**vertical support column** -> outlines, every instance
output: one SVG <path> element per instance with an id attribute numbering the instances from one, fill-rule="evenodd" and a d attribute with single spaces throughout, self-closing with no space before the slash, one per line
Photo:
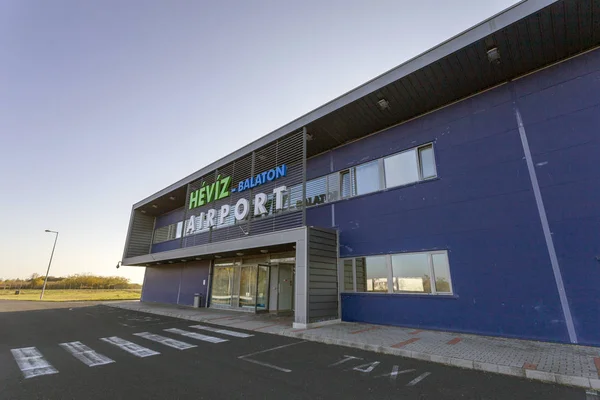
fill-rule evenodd
<path id="1" fill-rule="evenodd" d="M 302 225 L 305 226 L 306 224 L 306 170 L 307 162 L 306 164 L 307 154 L 307 131 L 306 127 L 303 127 L 302 132 L 302 147 L 303 145 L 302 152 Z"/>
<path id="2" fill-rule="evenodd" d="M 183 224 L 182 229 L 182 233 L 181 235 L 179 248 L 183 248 L 184 246 L 184 242 L 186 235 L 186 222 L 188 218 L 189 207 L 190 195 L 190 189 L 191 185 L 189 182 L 186 186 L 186 197 L 184 205 Z"/>
<path id="3" fill-rule="evenodd" d="M 253 201 L 255 192 L 254 188 L 250 188 L 249 205 L 250 210 L 248 213 L 247 221 L 248 221 L 247 227 L 247 231 L 246 235 L 250 235 L 251 231 L 252 220 L 254 219 L 253 206 Z M 250 179 L 256 176 L 256 152 L 253 150 L 251 160 L 252 158 L 251 165 L 251 172 Z"/>
<path id="4" fill-rule="evenodd" d="M 294 294 L 295 298 L 294 328 L 305 328 L 309 320 L 308 311 L 308 272 L 309 268 L 308 251 L 308 230 L 305 226 L 304 231 L 304 237 L 301 239 L 296 241 L 296 253 L 295 290 Z"/>

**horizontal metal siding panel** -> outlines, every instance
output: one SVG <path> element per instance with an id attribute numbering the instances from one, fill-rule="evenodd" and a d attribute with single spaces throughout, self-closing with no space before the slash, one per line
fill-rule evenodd
<path id="1" fill-rule="evenodd" d="M 318 261 L 313 259 L 311 259 L 310 263 L 312 271 L 313 270 L 331 270 L 331 266 L 337 262 L 334 258 L 330 257 L 331 258 L 323 259 Z"/>
<path id="2" fill-rule="evenodd" d="M 309 294 L 312 295 L 316 295 L 318 296 L 323 295 L 327 296 L 328 295 L 336 295 L 338 294 L 337 289 L 322 289 L 318 288 L 312 289 L 313 288 L 309 289 Z"/>
<path id="3" fill-rule="evenodd" d="M 336 302 L 338 301 L 338 297 L 337 293 L 334 295 L 313 295 L 312 297 L 316 299 L 315 304 L 330 302 Z"/>
<path id="4" fill-rule="evenodd" d="M 311 283 L 311 287 L 317 287 L 312 284 L 313 283 L 323 283 L 325 282 L 329 284 L 334 283 L 332 284 L 337 285 L 337 275 L 334 270 L 334 274 L 326 276 L 327 275 L 316 275 L 311 272 L 310 275 L 309 280 Z"/>
<path id="5" fill-rule="evenodd" d="M 327 231 L 310 228 L 308 235 L 309 271 L 309 280 L 308 284 L 309 292 L 309 321 L 313 322 L 326 319 L 338 318 L 338 288 L 337 265 L 337 234 L 331 231 Z"/>
<path id="6" fill-rule="evenodd" d="M 320 257 L 327 260 L 328 261 L 335 261 L 336 257 L 336 255 L 333 251 L 329 250 L 328 250 L 311 249 L 311 256 Z"/>
<path id="7" fill-rule="evenodd" d="M 315 264 L 311 262 L 310 276 L 311 275 L 335 276 L 336 274 L 336 270 L 332 268 L 318 268 L 314 267 Z M 319 263 L 320 265 L 324 265 L 323 263 Z"/>
<path id="8" fill-rule="evenodd" d="M 324 233 L 323 236 L 316 235 L 312 235 L 310 239 L 311 242 L 315 243 L 326 244 L 335 245 L 336 241 L 336 239 L 334 235 L 333 237 L 329 234 L 325 235 Z"/>
<path id="9" fill-rule="evenodd" d="M 330 311 L 335 310 L 337 313 L 338 302 L 336 301 L 330 301 L 328 302 L 322 302 L 311 304 L 310 309 L 311 310 L 326 310 Z"/>
<path id="10" fill-rule="evenodd" d="M 310 321 L 313 322 L 317 322 L 318 320 L 331 319 L 336 319 L 337 317 L 337 306 L 335 309 L 327 310 L 309 310 L 310 314 Z"/>
<path id="11" fill-rule="evenodd" d="M 337 290 L 337 280 L 333 282 L 322 280 L 323 281 L 312 280 L 311 278 L 310 283 L 310 288 L 313 289 L 324 289 Z"/>
<path id="12" fill-rule="evenodd" d="M 129 236 L 128 245 L 126 253 L 127 258 L 149 254 L 151 245 L 154 223 L 154 217 L 145 215 L 138 211 L 134 211 L 132 227 Z"/>
<path id="13" fill-rule="evenodd" d="M 321 250 L 330 254 L 335 255 L 337 250 L 337 246 L 333 240 L 330 245 L 330 243 L 323 243 L 315 242 L 311 240 L 310 243 L 310 248 L 313 250 Z"/>

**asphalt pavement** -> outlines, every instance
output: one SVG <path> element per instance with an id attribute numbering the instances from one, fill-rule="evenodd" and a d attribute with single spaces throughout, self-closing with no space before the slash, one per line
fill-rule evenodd
<path id="1" fill-rule="evenodd" d="M 0 301 L 0 399 L 286 399 L 540 399 L 582 400 L 592 398 L 581 389 L 447 366 L 439 364 L 306 341 L 293 338 L 223 327 L 95 305 L 70 304 L 48 305 L 31 311 L 31 305 Z"/>

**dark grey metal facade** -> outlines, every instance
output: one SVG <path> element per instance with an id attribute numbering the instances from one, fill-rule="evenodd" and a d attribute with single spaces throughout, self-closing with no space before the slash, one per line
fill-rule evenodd
<path id="1" fill-rule="evenodd" d="M 155 218 L 144 214 L 139 211 L 134 210 L 131 217 L 129 233 L 125 249 L 124 259 L 144 255 L 149 253 L 152 240 L 153 231 Z"/>
<path id="2" fill-rule="evenodd" d="M 304 132 L 300 131 L 283 138 L 279 139 L 196 180 L 188 185 L 185 207 L 184 222 L 192 216 L 196 216 L 211 209 L 219 210 L 225 203 L 231 207 L 229 218 L 233 223 L 233 208 L 241 198 L 249 199 L 252 211 L 254 194 L 261 193 L 271 195 L 276 187 L 284 186 L 288 188 L 286 197 L 287 205 L 283 210 L 275 211 L 275 201 L 270 199 L 267 203 L 268 215 L 256 216 L 251 212 L 246 220 L 240 221 L 224 226 L 218 226 L 208 230 L 188 236 L 182 235 L 180 248 L 200 245 L 278 231 L 302 226 L 304 218 L 304 208 L 303 203 L 298 203 L 302 198 L 305 182 L 305 146 Z M 265 171 L 275 168 L 284 164 L 288 167 L 286 176 L 281 178 L 241 192 L 236 191 L 223 199 L 213 201 L 203 206 L 190 209 L 190 194 L 196 190 L 213 183 L 220 177 L 231 176 L 232 189 L 236 187 L 238 183 Z"/>
<path id="3" fill-rule="evenodd" d="M 338 271 L 337 267 L 338 259 L 338 239 L 336 230 L 311 227 L 307 232 L 308 246 L 308 294 L 308 321 L 312 323 L 322 321 L 335 319 L 339 319 L 338 308 Z"/>

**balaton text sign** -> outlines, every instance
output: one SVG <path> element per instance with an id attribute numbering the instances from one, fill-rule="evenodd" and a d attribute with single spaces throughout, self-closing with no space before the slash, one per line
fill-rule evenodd
<path id="1" fill-rule="evenodd" d="M 190 193 L 189 204 L 189 209 L 196 208 L 227 197 L 232 193 L 236 192 L 241 192 L 261 185 L 286 176 L 287 172 L 287 167 L 285 164 L 256 175 L 257 176 L 240 181 L 237 187 L 231 188 L 231 176 L 224 177 L 218 176 L 215 182 L 207 185 L 204 181 L 202 187 Z"/>

